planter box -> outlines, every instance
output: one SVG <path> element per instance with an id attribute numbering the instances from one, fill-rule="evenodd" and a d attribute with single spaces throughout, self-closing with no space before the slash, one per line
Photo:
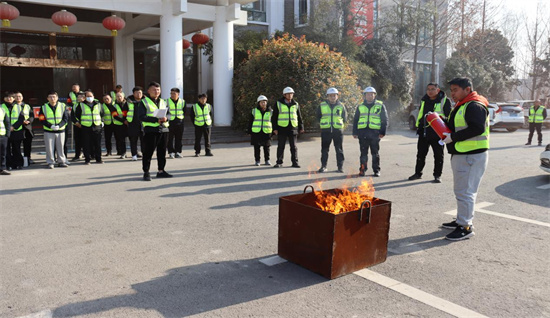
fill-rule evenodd
<path id="1" fill-rule="evenodd" d="M 329 279 L 333 279 L 386 261 L 390 218 L 391 214 L 391 202 L 373 197 L 371 204 L 365 204 L 364 209 L 338 214 L 334 214 L 323 211 L 315 206 L 315 195 L 311 192 L 279 198 L 279 217 L 278 252 L 279 256 L 319 274 Z M 339 189 L 331 189 L 324 192 L 339 192 Z"/>

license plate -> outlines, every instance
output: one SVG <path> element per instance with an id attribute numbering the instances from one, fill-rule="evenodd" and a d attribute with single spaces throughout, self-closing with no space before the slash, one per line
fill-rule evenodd
<path id="1" fill-rule="evenodd" d="M 516 117 L 519 115 L 516 113 L 510 113 L 509 115 L 512 117 Z"/>

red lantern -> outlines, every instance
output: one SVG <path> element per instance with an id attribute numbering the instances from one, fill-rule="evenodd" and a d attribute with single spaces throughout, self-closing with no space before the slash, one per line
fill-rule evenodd
<path id="1" fill-rule="evenodd" d="M 117 30 L 122 30 L 125 26 L 125 22 L 122 18 L 115 16 L 117 15 L 113 15 L 105 18 L 102 23 L 105 28 L 111 30 L 111 35 L 113 36 L 117 36 Z"/>
<path id="2" fill-rule="evenodd" d="M 209 39 L 209 37 L 205 34 L 204 34 L 199 31 L 195 34 L 194 34 L 192 38 L 192 42 L 198 45 L 199 49 L 205 44 L 208 43 Z"/>
<path id="3" fill-rule="evenodd" d="M 19 17 L 20 14 L 18 9 L 15 7 L 11 5 L 6 2 L 1 2 L 0 5 L 0 18 L 2 21 L 2 26 L 4 27 L 8 27 L 12 26 L 10 21 L 15 19 Z"/>
<path id="4" fill-rule="evenodd" d="M 185 39 L 182 40 L 182 44 L 183 50 L 184 50 L 188 49 L 190 46 L 191 45 L 189 41 Z"/>
<path id="5" fill-rule="evenodd" d="M 72 26 L 73 25 L 77 22 L 77 18 L 73 13 L 69 12 L 66 10 L 60 10 L 62 11 L 55 12 L 52 16 L 51 18 L 54 23 L 62 27 L 62 32 L 68 32 L 68 27 Z"/>

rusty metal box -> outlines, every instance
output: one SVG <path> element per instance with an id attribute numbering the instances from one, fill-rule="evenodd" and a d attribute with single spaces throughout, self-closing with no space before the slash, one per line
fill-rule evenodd
<path id="1" fill-rule="evenodd" d="M 391 202 L 374 197 L 368 206 L 359 210 L 338 214 L 334 214 L 323 211 L 315 206 L 315 195 L 310 192 L 301 194 L 280 197 L 279 206 L 278 253 L 280 257 L 304 267 L 329 279 L 333 279 L 385 261 L 387 256 L 387 249 L 391 211 Z M 340 189 L 331 189 L 324 192 L 336 192 Z"/>

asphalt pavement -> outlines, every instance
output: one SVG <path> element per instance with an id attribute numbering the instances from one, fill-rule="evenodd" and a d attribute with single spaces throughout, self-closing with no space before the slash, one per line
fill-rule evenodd
<path id="1" fill-rule="evenodd" d="M 325 188 L 357 185 L 362 179 L 358 177 L 359 143 L 350 136 L 344 136 L 345 174 L 336 173 L 334 148 L 330 153 L 328 172 L 319 175 L 311 172 L 319 169 L 320 137 L 304 138 L 298 144 L 301 169 L 290 168 L 290 155 L 287 144 L 284 167 L 254 166 L 253 149 L 248 143 L 213 145 L 213 157 L 193 157 L 193 148 L 186 145 L 182 159 L 167 159 L 166 169 L 174 178 L 142 181 L 141 163 L 109 157 L 104 165 L 75 162 L 68 168 L 46 169 L 44 156 L 36 155 L 36 165 L 0 178 L 0 317 L 9 317 L 416 317 L 550 317 L 550 176 L 537 167 L 543 147 L 525 146 L 527 130 L 492 132 L 489 162 L 477 199 L 474 237 L 466 241 L 452 242 L 442 239 L 450 230 L 439 229 L 440 224 L 451 220 L 456 204 L 452 188 L 450 156 L 446 153 L 441 185 L 432 183 L 433 159 L 430 151 L 422 180 L 407 181 L 414 172 L 417 136 L 404 128 L 390 131 L 381 143 L 381 177 L 373 178 L 370 166 L 366 176 L 373 179 L 376 197 L 392 201 L 392 210 L 387 261 L 366 269 L 330 281 L 295 264 L 277 258 L 278 197 L 301 193 L 305 186 L 323 178 Z M 550 130 L 543 130 L 545 141 L 550 142 Z M 277 152 L 275 144 L 271 150 L 273 163 Z"/>

